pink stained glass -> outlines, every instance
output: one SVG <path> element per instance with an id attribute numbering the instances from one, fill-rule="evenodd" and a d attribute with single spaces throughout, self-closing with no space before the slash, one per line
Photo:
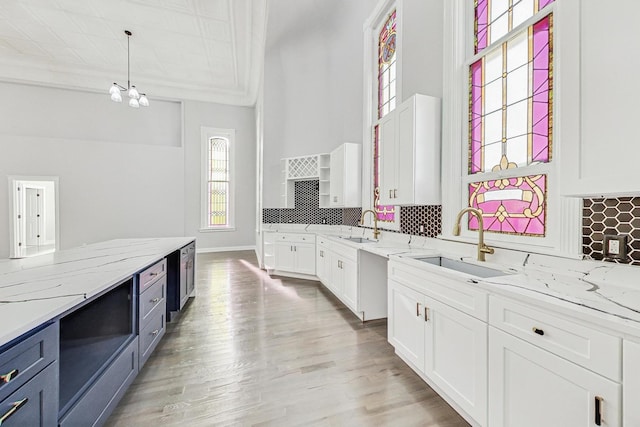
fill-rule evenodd
<path id="1" fill-rule="evenodd" d="M 510 31 L 527 19 L 534 15 L 547 6 L 554 2 L 554 0 L 536 0 L 526 3 L 522 1 L 504 2 L 493 2 L 489 0 L 474 0 L 474 52 L 479 53 L 496 40 L 505 35 L 504 31 Z M 492 30 L 492 24 L 499 22 L 499 31 Z"/>
<path id="2" fill-rule="evenodd" d="M 395 108 L 396 95 L 395 97 L 396 67 L 396 11 L 394 10 L 389 16 L 382 28 L 378 40 L 378 118 L 382 118 L 389 112 Z"/>
<path id="3" fill-rule="evenodd" d="M 374 173 L 374 205 L 378 221 L 385 222 L 395 222 L 395 206 L 379 205 L 379 198 L 380 166 L 379 143 L 379 128 L 376 124 L 374 128 L 374 145 L 373 149 L 374 153 L 373 165 Z"/>
<path id="4" fill-rule="evenodd" d="M 479 182 L 469 184 L 469 206 L 482 211 L 484 230 L 488 232 L 494 232 L 545 237 L 547 175 L 535 175 Z M 478 230 L 478 220 L 470 214 L 468 225 L 470 230 Z"/>
<path id="5" fill-rule="evenodd" d="M 486 156 L 486 150 L 497 145 L 488 146 L 499 140 L 494 138 L 490 141 L 485 140 L 485 134 L 502 134 L 502 154 L 506 155 L 509 162 L 514 161 L 518 167 L 540 162 L 545 163 L 551 160 L 552 131 L 553 75 L 552 59 L 553 55 L 553 15 L 549 14 L 499 47 L 503 55 L 501 77 L 504 84 L 495 84 L 495 80 L 486 84 L 484 76 L 487 56 L 480 58 L 469 67 L 469 173 L 473 174 L 492 170 L 500 160 L 500 149 L 492 150 L 493 156 Z M 484 107 L 487 99 L 502 100 L 501 108 L 508 113 L 500 117 L 497 124 L 493 120 L 493 126 L 486 130 L 487 116 L 493 112 Z M 522 73 L 523 67 L 509 68 L 510 54 L 520 58 L 523 53 L 528 57 L 528 63 L 521 62 L 526 67 L 527 73 Z M 526 98 L 512 98 L 508 88 L 513 88 L 513 81 L 525 88 Z M 517 124 L 526 124 L 526 128 L 514 135 L 508 133 L 513 123 Z M 526 100 L 526 108 L 517 109 L 512 106 Z M 518 39 L 528 40 L 524 45 L 514 42 Z M 525 144 L 517 142 L 526 136 Z"/>

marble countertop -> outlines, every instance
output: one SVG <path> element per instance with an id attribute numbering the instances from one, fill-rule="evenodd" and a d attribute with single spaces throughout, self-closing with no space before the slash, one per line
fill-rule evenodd
<path id="1" fill-rule="evenodd" d="M 183 247 L 196 239 L 189 237 L 175 238 L 129 239 L 112 240 L 25 259 L 0 261 L 0 347 L 32 329 L 57 317 L 83 302 L 119 283 L 172 252 Z"/>

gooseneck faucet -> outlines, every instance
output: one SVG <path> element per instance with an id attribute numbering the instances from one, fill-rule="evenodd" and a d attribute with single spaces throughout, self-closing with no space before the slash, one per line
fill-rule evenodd
<path id="1" fill-rule="evenodd" d="M 377 225 L 378 220 L 377 215 L 375 211 L 369 209 L 362 212 L 362 213 L 360 221 L 360 225 L 364 225 L 364 220 L 365 214 L 369 212 L 372 213 L 374 221 L 374 225 L 373 234 L 374 239 L 377 239 L 380 233 L 380 232 Z"/>
<path id="2" fill-rule="evenodd" d="M 484 227 L 482 213 L 477 209 L 468 207 L 461 210 L 457 215 L 453 231 L 453 235 L 458 236 L 460 235 L 460 224 L 463 214 L 467 212 L 471 215 L 472 214 L 477 217 L 478 223 L 478 234 L 479 238 L 478 243 L 477 259 L 482 262 L 486 261 L 485 254 L 494 254 L 494 249 L 488 246 L 484 242 Z"/>

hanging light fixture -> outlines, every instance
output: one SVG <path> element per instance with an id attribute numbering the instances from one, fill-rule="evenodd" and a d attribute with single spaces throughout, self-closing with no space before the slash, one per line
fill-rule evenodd
<path id="1" fill-rule="evenodd" d="M 129 106 L 134 108 L 145 107 L 149 107 L 149 101 L 145 93 L 139 93 L 135 86 L 136 85 L 131 85 L 130 78 L 130 37 L 132 36 L 132 32 L 128 30 L 123 31 L 127 37 L 127 86 L 126 88 L 114 82 L 109 92 L 111 96 L 111 100 L 115 102 L 122 102 L 122 97 L 121 92 L 127 92 L 129 99 Z"/>

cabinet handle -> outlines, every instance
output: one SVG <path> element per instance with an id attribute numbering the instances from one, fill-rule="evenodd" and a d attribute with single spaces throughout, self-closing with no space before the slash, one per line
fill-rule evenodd
<path id="1" fill-rule="evenodd" d="M 394 198 L 397 198 L 397 189 L 394 189 L 393 192 Z"/>
<path id="2" fill-rule="evenodd" d="M 155 330 L 150 334 L 153 335 L 155 336 L 156 335 L 161 331 L 157 329 Z"/>
<path id="3" fill-rule="evenodd" d="M 425 306 L 424 310 L 424 314 L 425 322 L 428 322 L 429 320 L 429 308 Z"/>
<path id="4" fill-rule="evenodd" d="M 3 375 L 0 375 L 0 384 L 6 384 L 12 381 L 19 373 L 19 369 L 15 369 Z"/>
<path id="5" fill-rule="evenodd" d="M 420 315 L 420 309 L 419 307 L 420 305 L 417 301 L 416 303 L 416 316 L 419 317 Z"/>
<path id="6" fill-rule="evenodd" d="M 5 414 L 0 417 L 0 425 L 1 425 L 6 421 L 23 406 L 27 403 L 29 399 L 25 398 L 21 400 L 13 403 L 10 408 Z"/>
<path id="7" fill-rule="evenodd" d="M 155 272 L 151 272 L 150 275 L 151 277 L 156 276 L 159 274 Z"/>
<path id="8" fill-rule="evenodd" d="M 153 303 L 156 303 L 160 301 L 160 298 L 157 297 L 153 299 L 149 302 Z"/>
<path id="9" fill-rule="evenodd" d="M 392 191 L 390 188 L 389 193 L 389 197 L 390 199 L 393 198 L 392 195 Z"/>
<path id="10" fill-rule="evenodd" d="M 532 329 L 534 333 L 538 334 L 538 335 L 542 336 L 544 335 L 544 331 L 543 330 L 536 327 L 533 327 Z"/>
<path id="11" fill-rule="evenodd" d="M 603 417 L 602 404 L 604 400 L 601 396 L 595 396 L 595 424 L 600 427 L 603 420 Z"/>

